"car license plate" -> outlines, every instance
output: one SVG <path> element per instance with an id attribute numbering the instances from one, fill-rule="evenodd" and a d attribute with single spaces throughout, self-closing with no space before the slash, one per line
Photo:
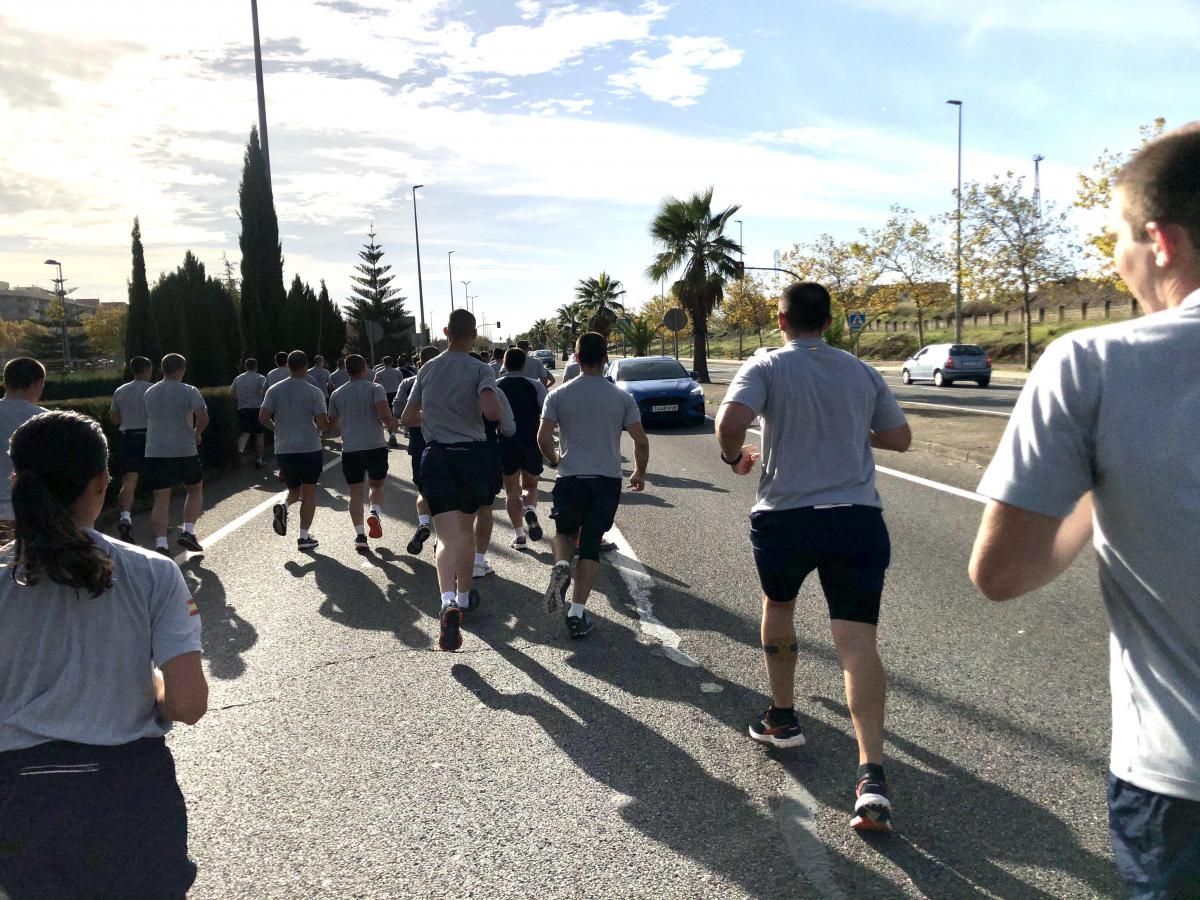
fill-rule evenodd
<path id="1" fill-rule="evenodd" d="M 678 404 L 661 404 L 651 406 L 651 412 L 657 413 L 670 412 L 675 412 L 679 409 Z"/>
<path id="2" fill-rule="evenodd" d="M 979 362 L 974 360 L 967 360 L 963 362 L 964 368 L 979 368 Z"/>

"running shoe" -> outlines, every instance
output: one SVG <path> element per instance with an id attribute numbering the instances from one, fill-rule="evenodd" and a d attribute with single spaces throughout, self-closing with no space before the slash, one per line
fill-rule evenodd
<path id="1" fill-rule="evenodd" d="M 395 435 L 390 435 L 388 443 L 389 448 L 398 449 L 400 445 Z"/>
<path id="2" fill-rule="evenodd" d="M 565 604 L 567 591 L 571 582 L 571 570 L 569 561 L 558 561 L 553 568 L 549 583 L 545 593 L 546 608 L 549 613 L 553 613 L 558 609 L 560 604 Z"/>
<path id="3" fill-rule="evenodd" d="M 302 538 L 298 538 L 297 543 L 298 550 L 305 551 L 314 550 L 319 546 L 319 542 L 311 533 L 308 537 Z"/>
<path id="4" fill-rule="evenodd" d="M 422 552 L 423 545 L 429 538 L 431 534 L 431 528 L 427 525 L 419 525 L 413 537 L 407 545 L 407 551 L 413 555 L 418 555 Z"/>
<path id="5" fill-rule="evenodd" d="M 118 526 L 119 538 L 124 542 L 131 544 L 135 542 L 132 523 L 131 521 L 120 520 Z"/>
<path id="6" fill-rule="evenodd" d="M 276 534 L 282 536 L 286 535 L 287 530 L 288 508 L 286 503 L 282 502 L 277 502 L 273 508 L 273 521 L 272 526 Z"/>
<path id="7" fill-rule="evenodd" d="M 474 565 L 472 579 L 477 579 L 489 576 L 495 574 L 495 570 L 486 562 Z"/>
<path id="8" fill-rule="evenodd" d="M 367 521 L 368 534 L 371 539 L 380 539 L 383 535 L 382 524 L 379 515 L 373 511 L 368 514 Z"/>
<path id="9" fill-rule="evenodd" d="M 580 616 L 575 616 L 567 615 L 565 620 L 568 633 L 571 638 L 577 640 L 585 637 L 589 634 L 593 627 L 593 623 L 591 618 L 586 611 Z"/>
<path id="10" fill-rule="evenodd" d="M 193 533 L 185 531 L 181 531 L 177 538 L 177 543 L 189 551 L 198 553 L 203 552 L 203 548 Z"/>
<path id="11" fill-rule="evenodd" d="M 477 589 L 471 588 L 468 593 L 468 602 L 467 611 L 473 612 L 481 605 L 481 594 Z"/>
<path id="12" fill-rule="evenodd" d="M 156 546 L 155 551 L 171 559 L 172 554 L 168 547 L 162 546 Z"/>
<path id="13" fill-rule="evenodd" d="M 772 708 L 764 712 L 760 719 L 749 725 L 749 736 L 757 742 L 778 748 L 790 748 L 803 746 L 806 741 L 794 711 L 779 711 Z"/>
<path id="14" fill-rule="evenodd" d="M 362 554 L 368 553 L 370 549 L 367 537 L 365 534 L 360 534 L 356 536 L 354 547 L 356 551 Z"/>
<path id="15" fill-rule="evenodd" d="M 254 464 L 255 469 L 258 470 L 262 469 L 267 464 L 263 460 L 259 459 L 255 459 Z"/>
<path id="16" fill-rule="evenodd" d="M 443 608 L 440 617 L 440 627 L 439 646 L 442 651 L 452 652 L 458 650 L 462 644 L 461 627 L 464 611 L 452 602 Z"/>
<path id="17" fill-rule="evenodd" d="M 543 530 L 538 520 L 535 510 L 531 509 L 526 509 L 524 513 L 524 519 L 528 528 L 529 538 L 534 541 L 540 541 L 543 536 Z"/>
<path id="18" fill-rule="evenodd" d="M 857 783 L 854 815 L 850 823 L 851 828 L 861 832 L 892 832 L 891 807 L 886 783 L 882 777 L 868 774 L 861 777 Z"/>
<path id="19" fill-rule="evenodd" d="M 602 537 L 599 548 L 603 552 L 611 552 L 617 550 L 617 544 L 614 542 L 608 539 L 607 535 Z"/>
<path id="20" fill-rule="evenodd" d="M 510 546 L 519 551 L 523 551 L 528 549 L 528 542 L 525 536 L 519 535 L 520 536 L 515 536 Z"/>

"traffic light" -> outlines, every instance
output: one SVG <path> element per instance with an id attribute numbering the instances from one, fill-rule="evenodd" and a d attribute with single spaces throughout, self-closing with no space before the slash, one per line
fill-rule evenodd
<path id="1" fill-rule="evenodd" d="M 745 269 L 744 262 L 740 261 L 735 262 L 735 266 L 738 278 L 744 278 Z"/>

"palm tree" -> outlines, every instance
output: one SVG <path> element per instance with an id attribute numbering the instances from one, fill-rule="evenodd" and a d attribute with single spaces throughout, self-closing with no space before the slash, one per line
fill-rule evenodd
<path id="1" fill-rule="evenodd" d="M 576 304 L 589 327 L 607 337 L 616 321 L 626 313 L 624 307 L 617 299 L 626 293 L 619 280 L 612 279 L 607 273 L 602 271 L 598 277 L 579 280 L 575 290 Z"/>
<path id="2" fill-rule="evenodd" d="M 582 311 L 579 303 L 563 304 L 557 309 L 554 323 L 559 338 L 563 345 L 564 359 L 568 359 L 568 348 L 573 345 L 577 335 L 584 326 L 584 321 Z"/>
<path id="3" fill-rule="evenodd" d="M 551 342 L 556 330 L 553 322 L 547 319 L 539 319 L 533 323 L 529 332 L 530 339 L 534 343 L 544 347 Z"/>
<path id="4" fill-rule="evenodd" d="M 663 327 L 661 323 L 654 315 L 645 312 L 617 321 L 617 328 L 631 346 L 634 356 L 644 356 L 648 355 L 659 330 Z"/>
<path id="5" fill-rule="evenodd" d="M 650 228 L 651 236 L 661 249 L 646 274 L 649 279 L 658 281 L 682 269 L 681 277 L 674 284 L 681 306 L 691 314 L 693 328 L 693 365 L 703 382 L 710 382 L 707 366 L 707 318 L 721 301 L 725 281 L 739 278 L 735 256 L 741 249 L 737 243 L 724 235 L 724 228 L 741 207 L 736 204 L 716 214 L 712 212 L 713 187 L 684 201 L 669 196 L 665 199 Z"/>

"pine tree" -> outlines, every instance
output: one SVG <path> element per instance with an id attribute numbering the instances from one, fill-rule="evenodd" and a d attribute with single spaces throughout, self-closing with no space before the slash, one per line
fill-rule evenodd
<path id="1" fill-rule="evenodd" d="M 128 319 L 124 349 L 126 361 L 138 356 L 147 357 L 157 366 L 161 357 L 156 327 L 150 302 L 150 294 L 146 273 L 145 261 L 139 219 L 135 217 L 132 232 L 132 271 L 128 291 Z"/>
<path id="2" fill-rule="evenodd" d="M 62 330 L 64 306 L 60 299 L 56 298 L 49 303 L 45 316 L 32 320 L 25 343 L 31 354 L 49 368 L 64 369 Z M 93 355 L 85 332 L 76 313 L 68 319 L 67 332 L 71 358 L 74 365 Z"/>
<path id="3" fill-rule="evenodd" d="M 352 291 L 355 296 L 348 298 L 350 305 L 348 315 L 354 325 L 360 350 L 373 362 L 377 353 L 398 353 L 411 348 L 411 339 L 404 333 L 413 326 L 413 320 L 405 314 L 404 302 L 406 298 L 399 295 L 399 289 L 391 287 L 394 276 L 388 274 L 392 266 L 379 264 L 384 254 L 381 244 L 375 244 L 375 233 L 372 225 L 368 242 L 358 254 L 362 262 L 355 267 L 360 274 L 351 276 L 353 283 Z M 377 323 L 382 329 L 382 339 L 373 346 L 368 333 L 368 323 Z"/>
<path id="4" fill-rule="evenodd" d="M 289 341 L 286 300 L 283 283 L 283 261 L 278 222 L 270 184 L 256 128 L 252 128 L 247 146 L 239 195 L 241 230 L 239 243 L 242 254 L 240 319 L 242 355 L 269 361 L 277 351 L 288 347 Z"/>

